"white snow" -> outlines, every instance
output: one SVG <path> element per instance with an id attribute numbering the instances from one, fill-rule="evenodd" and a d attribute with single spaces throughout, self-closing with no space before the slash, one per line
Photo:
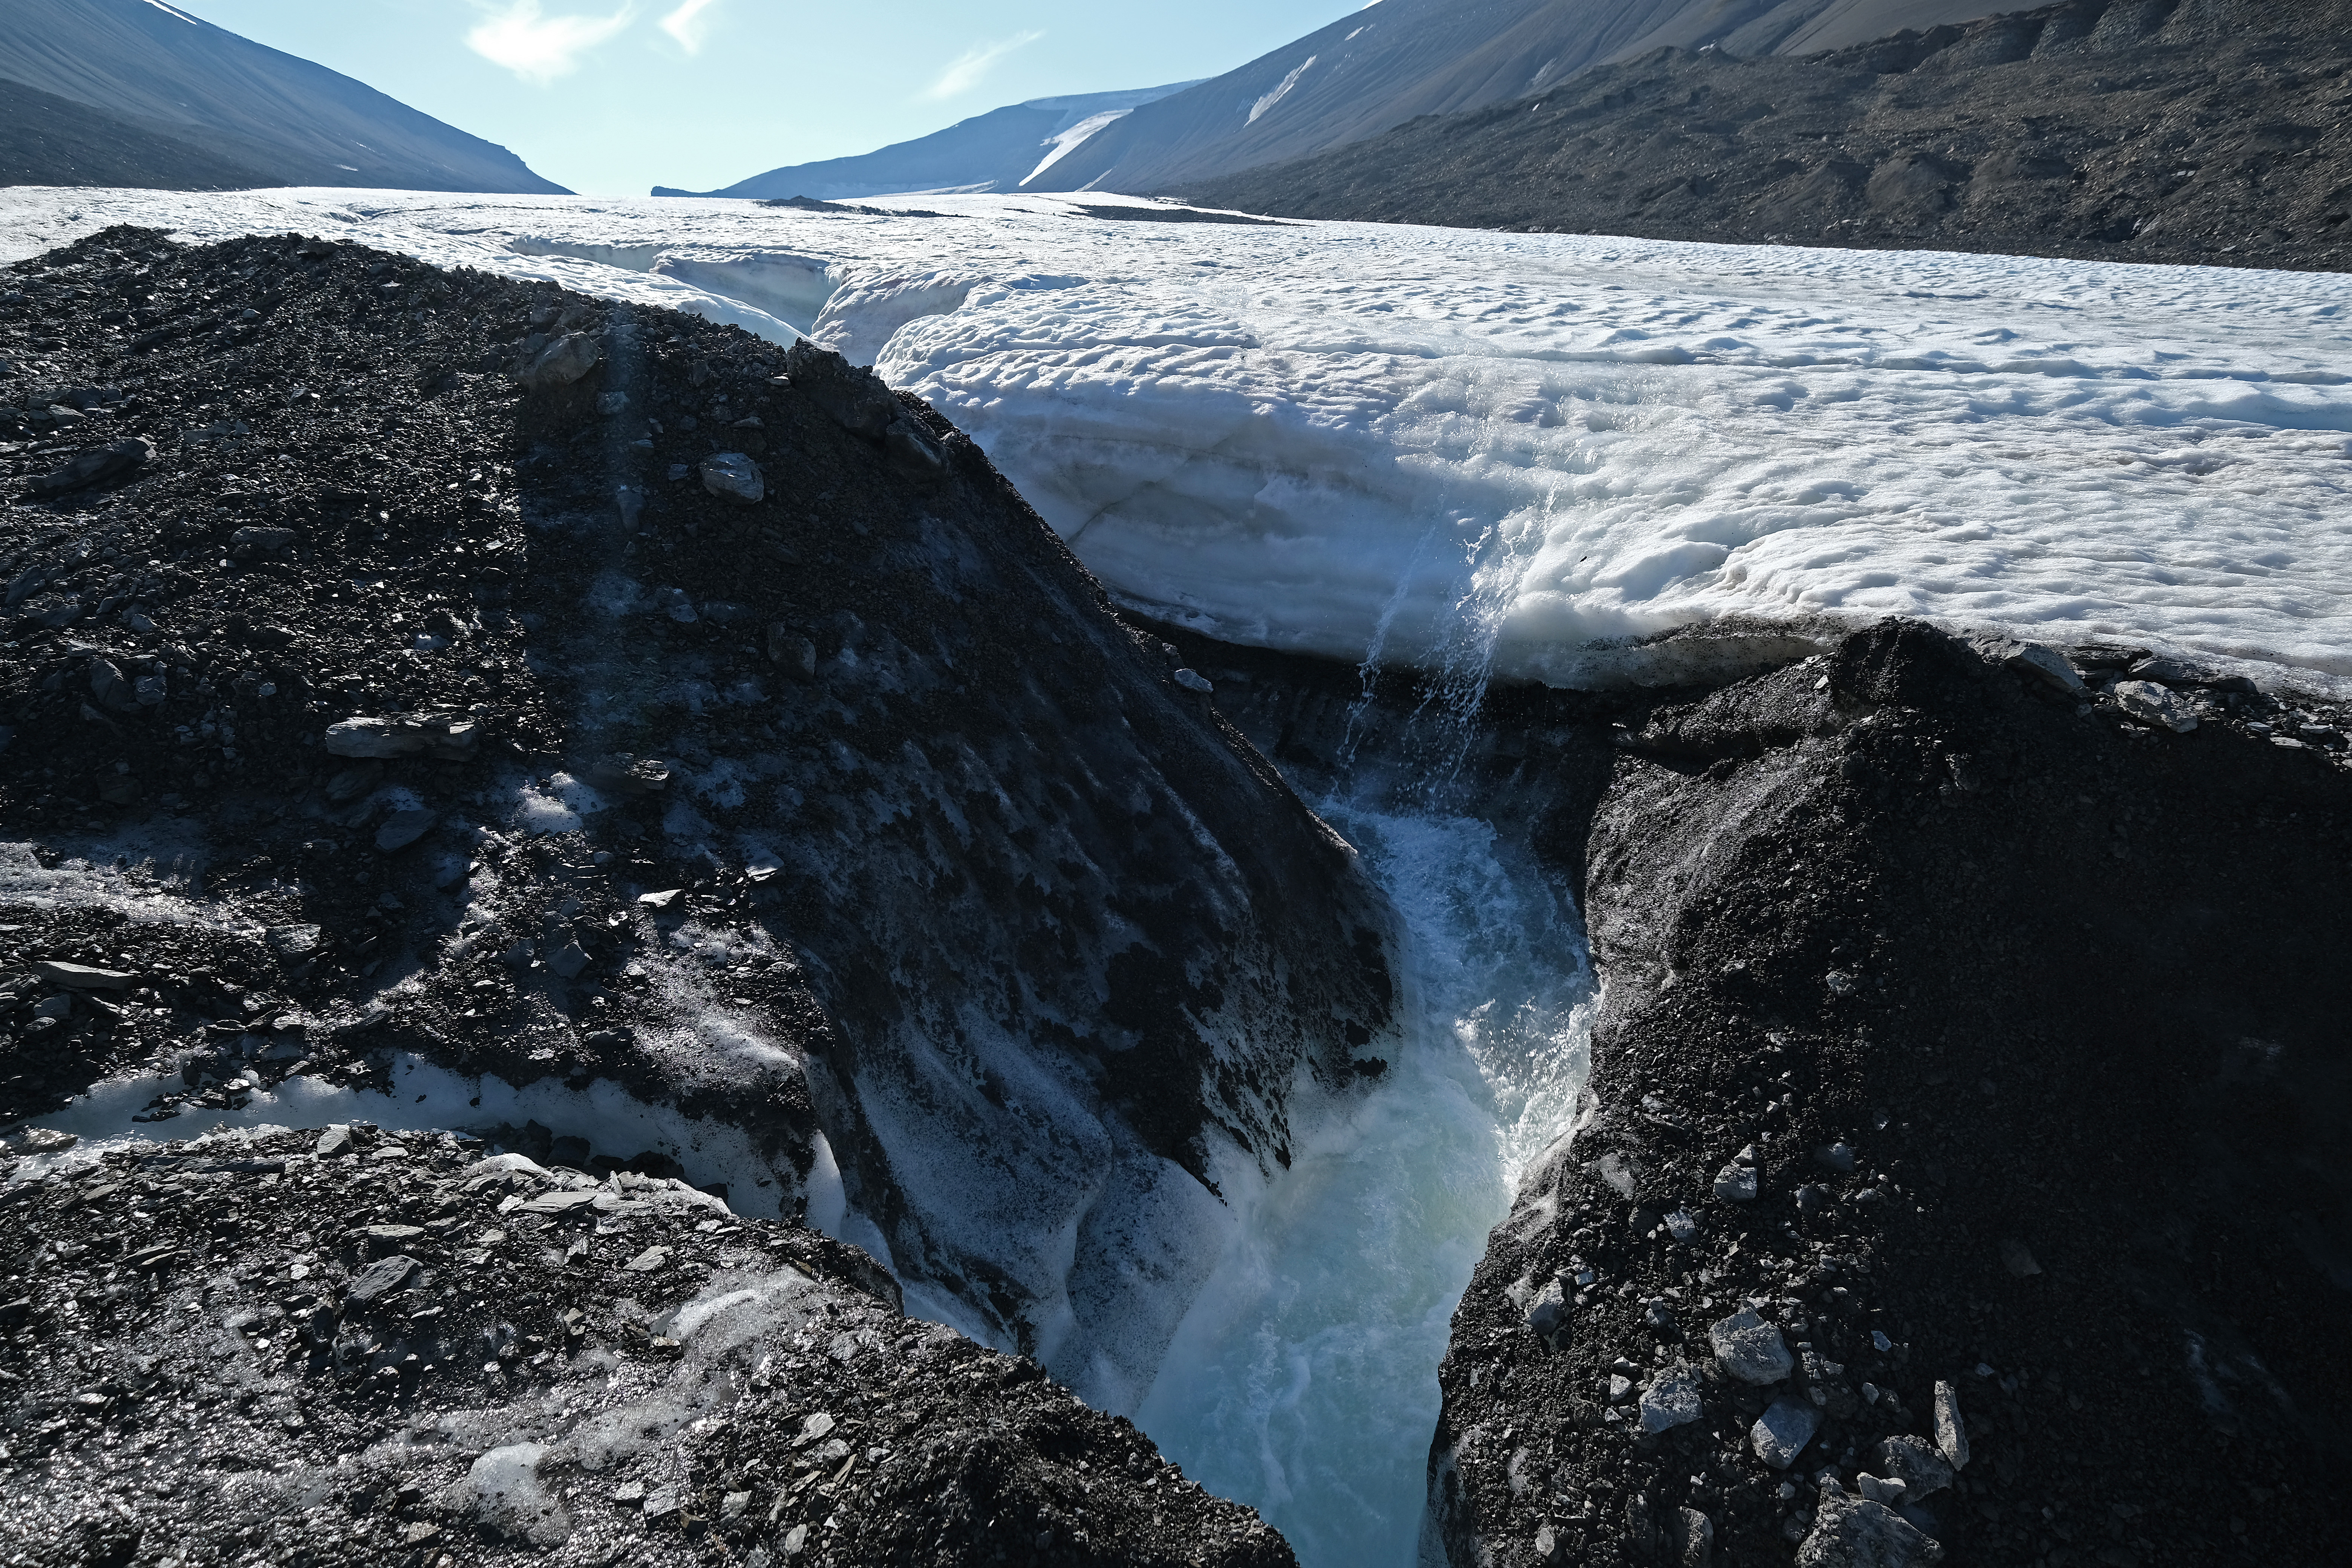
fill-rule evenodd
<path id="1" fill-rule="evenodd" d="M 1050 150 L 1022 183 L 1026 185 L 1096 133 L 1131 113 L 1132 110 L 1114 110 L 1092 115 L 1057 132 L 1046 143 Z"/>
<path id="2" fill-rule="evenodd" d="M 1292 69 L 1274 89 L 1255 100 L 1247 116 L 1248 122 L 1254 123 L 1281 101 L 1317 62 L 1317 57 L 1311 57 Z"/>
<path id="3" fill-rule="evenodd" d="M 877 365 L 968 429 L 1097 574 L 1129 603 L 1233 639 L 1358 658 L 1384 624 L 1392 661 L 1431 657 L 1465 599 L 1499 605 L 1495 674 L 1576 684 L 1672 673 L 1624 641 L 1696 624 L 1779 626 L 1817 640 L 1842 624 L 1894 612 L 2067 642 L 2103 637 L 2352 676 L 2352 297 L 2338 276 L 1916 253 L 1822 251 L 1331 224 L 1271 226 L 1095 221 L 1049 196 L 923 197 L 939 218 L 814 214 L 719 200 L 611 201 L 300 189 L 223 195 L 21 188 L 0 192 L 0 257 L 27 255 L 111 222 L 153 222 L 196 239 L 299 227 L 736 321 L 781 342 L 805 328 Z"/>

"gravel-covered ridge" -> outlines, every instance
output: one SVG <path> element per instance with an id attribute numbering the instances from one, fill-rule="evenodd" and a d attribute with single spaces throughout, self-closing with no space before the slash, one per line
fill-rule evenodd
<path id="1" fill-rule="evenodd" d="M 2352 808 L 2339 712 L 2283 704 L 2130 649 L 1969 646 L 1915 624 L 1888 623 L 1818 658 L 1624 721 L 1612 778 L 1584 833 L 1586 909 L 1603 989 L 1589 1099 L 1573 1139 L 1529 1175 L 1457 1312 L 1432 1467 L 1432 1505 L 1454 1562 L 2107 1564 L 2333 1563 L 2347 1552 L 2343 1267 L 2352 1249 L 2346 1011 Z"/>
<path id="2" fill-rule="evenodd" d="M 396 1137 L 364 1125 L 245 1133 L 26 1159 L 0 1195 L 0 1560 L 13 1565 L 461 1563 L 1291 1563 L 1291 1552 L 1254 1514 L 1188 1484 L 1130 1425 L 1089 1410 L 1034 1365 L 898 1314 L 863 1255 L 789 1224 L 746 1219 L 682 1182 L 621 1172 L 604 1178 L 445 1134 Z"/>

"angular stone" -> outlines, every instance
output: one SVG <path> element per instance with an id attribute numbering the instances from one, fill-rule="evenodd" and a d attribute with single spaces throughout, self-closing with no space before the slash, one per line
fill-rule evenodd
<path id="1" fill-rule="evenodd" d="M 1808 1401 L 1785 1398 L 1775 1401 L 1751 1426 L 1750 1438 L 1752 1447 L 1761 1461 L 1777 1469 L 1786 1469 L 1818 1432 L 1822 1419 L 1820 1410 Z"/>
<path id="2" fill-rule="evenodd" d="M 1734 1162 L 1724 1166 L 1716 1176 L 1713 1186 L 1714 1194 L 1718 1200 L 1734 1203 L 1747 1203 L 1755 1201 L 1759 1194 L 1759 1179 L 1757 1170 L 1751 1165 Z"/>
<path id="3" fill-rule="evenodd" d="M 654 758 L 639 758 L 625 752 L 598 760 L 588 771 L 589 781 L 600 789 L 628 796 L 643 796 L 664 790 L 673 773 L 667 762 Z"/>
<path id="4" fill-rule="evenodd" d="M 1955 1471 L 1929 1444 L 1917 1436 L 1904 1435 L 1883 1439 L 1873 1452 L 1873 1466 L 1880 1475 L 1904 1482 L 1906 1501 L 1916 1502 L 1950 1485 Z"/>
<path id="5" fill-rule="evenodd" d="M 320 1159 L 334 1159 L 347 1156 L 354 1153 L 354 1141 L 347 1126 L 329 1126 L 320 1133 L 314 1145 L 314 1155 Z"/>
<path id="6" fill-rule="evenodd" d="M 1676 1510 L 1669 1525 L 1669 1544 L 1680 1568 L 1710 1568 L 1715 1529 L 1709 1515 L 1694 1509 L 1683 1507 Z"/>
<path id="7" fill-rule="evenodd" d="M 379 828 L 374 842 L 381 852 L 393 853 L 414 844 L 433 827 L 438 819 L 438 813 L 425 809 L 411 809 L 394 813 Z"/>
<path id="8" fill-rule="evenodd" d="M 415 1258 L 401 1254 L 394 1254 L 371 1265 L 352 1280 L 348 1291 L 348 1298 L 355 1303 L 369 1304 L 406 1286 L 420 1266 Z"/>
<path id="9" fill-rule="evenodd" d="M 1800 1547 L 1796 1558 L 1798 1568 L 1925 1568 L 1942 1560 L 1943 1548 L 1884 1503 L 1851 1497 L 1833 1487 L 1823 1489 L 1812 1529 Z"/>
<path id="10" fill-rule="evenodd" d="M 1795 1363 L 1778 1326 L 1766 1321 L 1752 1308 L 1743 1308 L 1740 1311 L 1710 1326 L 1710 1343 L 1717 1362 L 1726 1374 L 1742 1382 L 1761 1386 L 1780 1382 L 1791 1374 Z"/>
<path id="11" fill-rule="evenodd" d="M 2162 686 L 2141 680 L 2125 680 L 2116 682 L 2110 690 L 2120 707 L 2134 718 L 2183 734 L 2198 729 L 2200 721 L 2188 703 Z"/>
<path id="12" fill-rule="evenodd" d="M 895 469 L 919 485 L 936 484 L 945 474 L 945 457 L 927 431 L 904 416 L 891 426 L 885 437 L 884 447 Z"/>
<path id="13" fill-rule="evenodd" d="M 1556 1277 L 1548 1282 L 1527 1308 L 1527 1319 L 1529 1328 L 1538 1335 L 1549 1342 L 1568 1325 L 1568 1305 L 1565 1289 L 1560 1279 Z"/>
<path id="14" fill-rule="evenodd" d="M 478 729 L 470 719 L 435 715 L 413 714 L 391 717 L 353 717 L 330 726 L 324 733 L 323 746 L 331 754 L 354 758 L 377 759 L 425 754 L 439 760 L 466 761 L 474 755 Z"/>
<path id="15" fill-rule="evenodd" d="M 2010 669 L 2032 676 L 2058 694 L 2079 698 L 2089 694 L 2081 677 L 2069 661 L 2054 649 L 2037 644 L 2023 644 L 2009 654 L 2003 662 Z"/>
<path id="16" fill-rule="evenodd" d="M 2012 1238 L 2003 1238 L 1999 1245 L 2003 1264 L 2009 1272 L 2019 1278 L 2027 1278 L 2039 1275 L 2042 1270 L 2030 1251 L 2021 1241 Z"/>
<path id="17" fill-rule="evenodd" d="M 37 497 L 62 495 L 121 478 L 135 471 L 155 457 L 153 443 L 142 437 L 115 442 L 80 455 L 63 467 L 34 480 L 31 490 Z"/>
<path id="18" fill-rule="evenodd" d="M 1969 1462 L 1969 1449 L 1964 1423 L 1955 1390 L 1949 1383 L 1939 1381 L 1935 1386 L 1933 1399 L 1933 1416 L 1937 1449 L 1955 1471 L 1965 1469 Z"/>
<path id="19" fill-rule="evenodd" d="M 626 1271 L 648 1273 L 658 1271 L 666 1266 L 669 1258 L 669 1248 L 658 1246 L 647 1248 L 628 1261 L 624 1267 Z"/>
<path id="20" fill-rule="evenodd" d="M 69 963 L 43 961 L 32 965 L 37 974 L 55 984 L 79 991 L 121 991 L 129 989 L 139 977 L 135 974 Z"/>
<path id="21" fill-rule="evenodd" d="M 1661 1373 L 1643 1394 L 1639 1402 L 1641 1426 L 1645 1431 L 1655 1434 L 1703 1419 L 1704 1410 L 1698 1381 L 1694 1372 L 1687 1366 L 1675 1366 Z"/>
<path id="22" fill-rule="evenodd" d="M 602 361 L 601 347 L 592 336 L 574 331 L 548 343 L 514 373 L 514 379 L 529 390 L 541 391 L 569 385 L 580 381 Z"/>
<path id="23" fill-rule="evenodd" d="M 758 503 L 765 498 L 764 476 L 758 464 L 747 455 L 735 452 L 720 452 L 705 458 L 699 466 L 700 478 L 706 490 L 714 495 L 746 505 Z"/>
<path id="24" fill-rule="evenodd" d="M 549 968 L 559 977 L 567 981 L 574 979 L 589 966 L 590 958 L 575 941 L 566 945 L 549 960 Z"/>

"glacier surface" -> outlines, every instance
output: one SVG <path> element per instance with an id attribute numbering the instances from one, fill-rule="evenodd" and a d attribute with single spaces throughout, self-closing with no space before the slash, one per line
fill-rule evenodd
<path id="1" fill-rule="evenodd" d="M 1085 209 L 1150 205 L 1107 195 L 925 197 L 935 216 L 810 213 L 726 200 L 619 201 L 318 190 L 209 194 L 17 188 L 0 193 L 0 259 L 31 254 L 111 222 L 155 224 L 194 239 L 299 228 L 730 321 L 780 342 L 805 332 L 929 398 L 975 437 L 1096 574 L 1135 607 L 1231 640 L 1358 659 L 1379 637 L 1391 663 L 1436 658 L 1464 603 L 1494 608 L 1493 675 L 1573 685 L 1671 678 L 1675 656 L 1640 640 L 1700 625 L 1772 654 L 1891 612 L 2069 643 L 2100 638 L 2352 677 L 2352 292 L 2338 276 L 1938 254 L 1805 250 L 1366 226 L 1108 221 Z"/>

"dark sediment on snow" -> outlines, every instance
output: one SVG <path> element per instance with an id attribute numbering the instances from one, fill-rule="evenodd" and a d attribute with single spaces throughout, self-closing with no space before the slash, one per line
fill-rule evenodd
<path id="1" fill-rule="evenodd" d="M 2327 269 L 2352 268 L 2352 136 L 2344 121 L 2352 11 L 2339 0 L 2283 7 L 2256 0 L 2073 0 L 2067 4 L 1907 34 L 1801 59 L 1666 49 L 1586 72 L 1519 101 L 1472 112 L 1423 118 L 1315 156 L 1184 184 L 1172 192 L 1205 205 L 1291 216 L 1738 243 L 1940 249 L 2116 260 Z"/>
<path id="2" fill-rule="evenodd" d="M 2209 686 L 2193 671 L 2156 667 L 2164 693 L 2131 689 L 2127 649 L 2076 650 L 2094 687 L 1897 622 L 1854 637 L 1834 654 L 1633 718 L 1589 832 L 1586 909 L 1603 986 L 1591 1092 L 1573 1140 L 1530 1173 L 1457 1312 L 1432 1467 L 1432 1510 L 1454 1563 L 2331 1563 L 2344 1556 L 2346 1455 L 2335 1411 L 2352 1391 L 2342 1340 L 2352 1093 L 2343 1028 L 2351 808 L 2336 713 Z M 1758 1423 L 1803 1444 L 1768 1465 Z M 2191 733 L 2136 720 L 2163 699 Z M 1938 1389 L 1949 1389 L 1960 1428 L 1938 1439 Z"/>

